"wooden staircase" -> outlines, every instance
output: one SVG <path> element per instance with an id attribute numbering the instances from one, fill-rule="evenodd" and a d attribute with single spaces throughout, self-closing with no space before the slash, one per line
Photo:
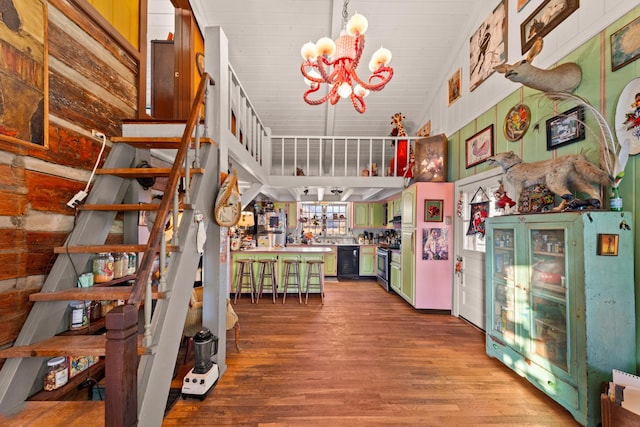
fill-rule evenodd
<path id="1" fill-rule="evenodd" d="M 214 86 L 206 73 L 201 82 L 182 137 L 113 137 L 113 146 L 102 168 L 96 171 L 95 182 L 85 204 L 77 208 L 76 223 L 64 246 L 53 249 L 58 256 L 40 292 L 30 295 L 34 305 L 13 347 L 0 351 L 0 358 L 7 358 L 0 374 L 0 414 L 6 415 L 32 406 L 40 410 L 44 402 L 28 401 L 42 387 L 46 358 L 61 356 L 101 356 L 101 367 L 91 369 L 95 373 L 102 369 L 106 372 L 105 402 L 84 402 L 87 411 L 99 413 L 107 426 L 160 425 L 166 399 L 182 335 L 182 331 L 200 255 L 196 239 L 196 213 L 204 214 L 205 227 L 209 224 L 219 177 L 217 148 L 211 139 L 199 137 L 205 91 Z M 93 254 L 103 252 L 136 252 L 140 254 L 137 274 L 87 288 L 76 287 L 78 272 L 87 271 Z M 105 317 L 106 333 L 97 335 L 65 332 L 68 324 L 67 311 L 69 301 L 124 300 L 125 304 L 110 311 Z M 156 215 L 147 244 L 106 244 L 109 231 L 118 212 L 127 212 L 154 211 Z M 167 184 L 160 204 L 126 203 L 130 185 L 136 178 L 167 177 Z M 153 149 L 168 149 L 177 150 L 172 168 L 134 168 L 131 163 L 141 152 Z M 171 209 L 183 212 L 180 224 L 174 231 L 175 243 L 164 243 L 164 229 Z M 151 286 L 154 264 L 160 255 L 159 265 L 164 265 L 164 253 L 170 254 L 165 270 L 160 268 L 160 279 L 157 285 Z M 177 187 L 180 179 L 185 177 L 187 202 L 178 207 Z M 195 151 L 194 168 L 190 163 L 189 150 Z M 50 402 L 58 410 L 68 403 Z M 144 313 L 144 324 L 138 324 L 140 313 Z M 88 333 L 98 328 L 89 328 Z"/>

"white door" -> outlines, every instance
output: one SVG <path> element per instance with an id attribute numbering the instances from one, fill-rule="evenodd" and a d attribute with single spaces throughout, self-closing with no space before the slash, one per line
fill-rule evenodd
<path id="1" fill-rule="evenodd" d="M 454 275 L 454 289 L 453 314 L 462 317 L 485 331 L 485 237 L 478 234 L 467 235 L 471 219 L 471 203 L 490 200 L 489 217 L 503 215 L 503 211 L 495 209 L 495 193 L 502 181 L 509 197 L 516 200 L 513 188 L 505 181 L 502 168 L 496 168 L 455 182 L 456 211 L 455 222 L 455 246 L 454 253 L 456 266 L 460 265 L 460 271 Z"/>

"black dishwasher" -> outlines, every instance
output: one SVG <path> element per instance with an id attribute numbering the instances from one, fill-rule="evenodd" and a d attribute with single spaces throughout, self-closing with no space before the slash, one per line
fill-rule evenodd
<path id="1" fill-rule="evenodd" d="M 359 246 L 353 245 L 343 245 L 337 247 L 337 275 L 339 279 L 342 278 L 350 279 L 359 278 Z"/>

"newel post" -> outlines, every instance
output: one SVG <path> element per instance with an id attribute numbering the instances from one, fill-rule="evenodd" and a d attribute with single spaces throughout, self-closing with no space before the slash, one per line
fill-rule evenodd
<path id="1" fill-rule="evenodd" d="M 128 427 L 137 425 L 137 381 L 138 359 L 137 351 L 138 307 L 129 304 L 113 308 L 106 316 L 106 341 L 105 374 L 106 378 L 105 399 L 105 427 Z"/>

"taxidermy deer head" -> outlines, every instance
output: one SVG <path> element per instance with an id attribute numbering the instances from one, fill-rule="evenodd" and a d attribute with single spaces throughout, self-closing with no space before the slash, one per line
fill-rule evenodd
<path id="1" fill-rule="evenodd" d="M 542 38 L 538 38 L 528 53 L 526 58 L 520 62 L 511 65 L 507 64 L 501 64 L 494 67 L 495 70 L 504 74 L 506 78 L 514 82 L 521 83 L 525 86 L 545 92 L 562 92 L 571 93 L 580 83 L 582 74 L 581 69 L 576 63 L 566 63 L 549 70 L 541 69 L 531 65 L 532 60 L 541 52 L 543 44 Z"/>

